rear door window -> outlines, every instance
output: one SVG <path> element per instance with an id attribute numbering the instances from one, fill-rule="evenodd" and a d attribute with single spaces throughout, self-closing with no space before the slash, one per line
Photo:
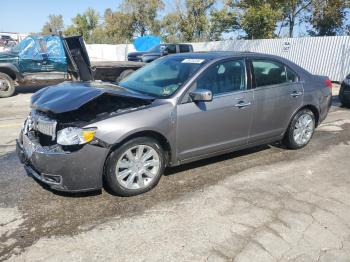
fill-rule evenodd
<path id="1" fill-rule="evenodd" d="M 264 60 L 253 60 L 252 62 L 255 79 L 256 87 L 260 87 L 272 85 L 276 85 L 280 84 L 297 82 L 298 78 L 297 74 L 284 64 L 276 61 Z"/>
<path id="2" fill-rule="evenodd" d="M 284 64 L 275 61 L 261 60 L 253 60 L 252 63 L 255 77 L 256 87 L 259 87 L 273 85 L 282 84 L 287 82 L 286 69 Z"/>

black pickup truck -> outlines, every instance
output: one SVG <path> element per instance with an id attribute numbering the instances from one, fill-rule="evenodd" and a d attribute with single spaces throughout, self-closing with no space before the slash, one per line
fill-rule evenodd
<path id="1" fill-rule="evenodd" d="M 56 35 L 49 35 L 45 36 L 33 35 L 26 38 L 8 51 L 0 53 L 0 97 L 7 97 L 11 96 L 15 93 L 16 87 L 29 86 L 42 86 L 52 84 L 56 84 L 66 81 L 86 81 L 99 80 L 113 82 L 118 82 L 123 78 L 144 65 L 144 63 L 136 62 L 120 62 L 114 61 L 98 62 L 91 64 L 82 36 L 66 37 L 66 38 Z"/>
<path id="2" fill-rule="evenodd" d="M 141 52 L 133 52 L 128 54 L 128 61 L 142 62 L 147 63 L 151 62 L 161 57 L 169 54 L 193 52 L 193 46 L 190 44 L 161 44 L 152 48 L 147 51 Z"/>

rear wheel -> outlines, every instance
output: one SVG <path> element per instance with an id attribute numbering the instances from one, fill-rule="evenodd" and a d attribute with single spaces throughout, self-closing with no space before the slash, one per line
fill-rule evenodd
<path id="1" fill-rule="evenodd" d="M 151 138 L 145 137 L 140 138 L 136 138 L 129 141 L 113 152 L 109 157 L 107 161 L 106 178 L 107 185 L 112 192 L 120 196 L 133 196 L 147 192 L 157 185 L 164 171 L 165 165 L 164 151 L 157 141 Z"/>
<path id="2" fill-rule="evenodd" d="M 1 73 L 0 74 L 0 98 L 3 98 L 12 96 L 15 92 L 15 87 L 14 82 L 11 77 L 10 78 L 7 74 Z"/>
<path id="3" fill-rule="evenodd" d="M 310 141 L 314 133 L 315 129 L 315 117 L 312 111 L 308 109 L 302 109 L 294 116 L 289 126 L 284 138 L 283 142 L 288 148 L 293 149 L 300 149 L 306 146 Z"/>

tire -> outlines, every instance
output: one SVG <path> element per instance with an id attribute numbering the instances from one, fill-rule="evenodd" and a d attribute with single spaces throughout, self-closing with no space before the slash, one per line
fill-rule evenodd
<path id="1" fill-rule="evenodd" d="M 311 110 L 307 109 L 302 109 L 296 113 L 296 114 L 293 118 L 288 128 L 284 138 L 283 143 L 287 148 L 295 150 L 300 149 L 306 146 L 310 141 L 314 133 L 316 124 L 315 121 L 315 116 Z"/>
<path id="2" fill-rule="evenodd" d="M 339 95 L 339 99 L 342 105 L 343 106 L 349 108 L 350 108 L 350 100 L 346 100 L 346 99 L 343 94 L 343 87 L 341 87 L 340 90 Z"/>
<path id="3" fill-rule="evenodd" d="M 126 197 L 138 195 L 149 191 L 157 185 L 165 169 L 165 155 L 163 150 L 159 143 L 155 139 L 147 137 L 141 137 L 130 140 L 111 153 L 107 160 L 105 174 L 106 186 L 116 195 Z M 142 155 L 138 155 L 139 150 L 142 150 Z M 132 158 L 130 155 L 131 152 Z"/>
<path id="4" fill-rule="evenodd" d="M 118 83 L 128 76 L 134 72 L 136 71 L 132 69 L 128 69 L 126 70 L 125 70 L 117 77 L 116 82 Z"/>
<path id="5" fill-rule="evenodd" d="M 11 77 L 6 74 L 2 73 L 0 73 L 0 98 L 12 97 L 15 92 L 15 86 L 14 82 Z"/>

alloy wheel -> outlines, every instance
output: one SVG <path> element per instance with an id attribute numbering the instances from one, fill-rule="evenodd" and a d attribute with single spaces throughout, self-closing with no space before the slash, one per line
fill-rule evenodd
<path id="1" fill-rule="evenodd" d="M 8 91 L 9 87 L 10 89 L 11 83 L 6 79 L 0 78 L 0 93 L 1 91 L 4 92 Z"/>
<path id="2" fill-rule="evenodd" d="M 119 183 L 124 187 L 128 189 L 142 189 L 148 186 L 153 180 L 157 175 L 161 165 L 160 161 L 160 157 L 155 149 L 147 145 L 138 145 L 128 149 L 122 153 L 120 158 L 118 159 L 115 172 L 116 172 L 116 177 Z"/>
<path id="3" fill-rule="evenodd" d="M 302 114 L 298 119 L 295 124 L 293 135 L 294 141 L 300 146 L 306 145 L 310 140 L 313 134 L 315 126 L 312 116 L 308 114 Z"/>

